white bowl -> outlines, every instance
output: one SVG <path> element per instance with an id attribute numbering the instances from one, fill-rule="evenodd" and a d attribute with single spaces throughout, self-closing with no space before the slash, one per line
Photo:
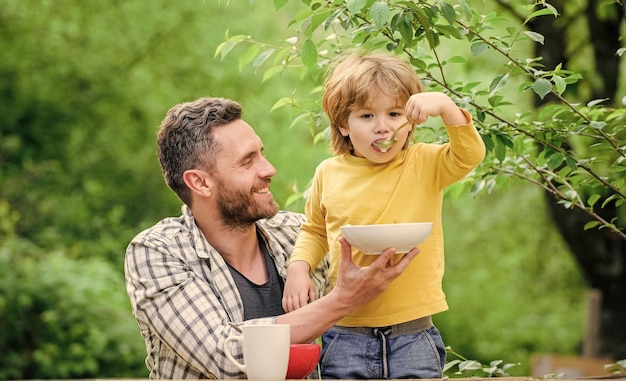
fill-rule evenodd
<path id="1" fill-rule="evenodd" d="M 406 253 L 426 240 L 432 229 L 432 222 L 420 222 L 416 223 L 379 224 L 369 225 L 347 225 L 340 227 L 342 234 L 349 243 L 366 254 L 380 254 L 388 248 L 395 248 L 397 253 Z"/>

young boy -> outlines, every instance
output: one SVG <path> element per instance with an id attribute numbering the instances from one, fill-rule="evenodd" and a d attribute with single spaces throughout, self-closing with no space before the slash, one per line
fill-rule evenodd
<path id="1" fill-rule="evenodd" d="M 444 244 L 441 213 L 444 188 L 460 180 L 481 163 L 485 154 L 485 146 L 472 122 L 471 115 L 457 106 L 447 95 L 437 92 L 427 92 L 412 67 L 394 55 L 357 53 L 345 56 L 331 67 L 326 80 L 322 106 L 331 123 L 331 145 L 335 156 L 324 161 L 317 167 L 305 209 L 307 219 L 300 232 L 290 261 L 283 299 L 283 308 L 290 312 L 316 299 L 309 273 L 329 252 L 331 265 L 329 280 L 331 287 L 335 284 L 340 254 L 340 226 L 349 224 L 354 225 L 417 222 L 433 222 L 432 232 L 420 248 L 420 253 L 400 276 L 378 297 L 346 316 L 322 336 L 321 377 L 334 379 L 441 378 L 446 355 L 444 345 L 438 330 L 432 323 L 431 316 L 448 309 L 442 286 L 444 267 Z M 420 124 L 435 116 L 440 116 L 449 136 L 449 144 L 410 143 L 414 125 L 399 131 L 396 145 L 387 150 L 378 148 L 374 143 L 390 137 L 394 130 L 406 122 Z M 360 265 L 370 264 L 376 257 L 353 250 L 353 261 Z"/>

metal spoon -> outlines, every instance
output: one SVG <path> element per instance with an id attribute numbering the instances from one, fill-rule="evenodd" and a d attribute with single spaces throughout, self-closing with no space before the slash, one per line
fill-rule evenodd
<path id="1" fill-rule="evenodd" d="M 373 144 L 384 152 L 385 152 L 394 146 L 397 142 L 396 136 L 399 130 L 411 124 L 409 121 L 407 121 L 393 131 L 392 135 L 387 139 L 384 139 L 376 141 Z"/>
<path id="2" fill-rule="evenodd" d="M 242 329 L 237 325 L 231 322 L 227 323 L 233 328 L 239 332 L 239 333 L 243 333 Z"/>

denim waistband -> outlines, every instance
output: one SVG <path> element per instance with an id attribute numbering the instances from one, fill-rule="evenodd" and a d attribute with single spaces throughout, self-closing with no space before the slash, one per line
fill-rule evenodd
<path id="1" fill-rule="evenodd" d="M 433 325 L 431 315 L 414 320 L 385 327 L 354 327 L 334 326 L 333 330 L 343 333 L 355 334 L 372 337 L 378 336 L 377 332 L 382 331 L 391 331 L 387 336 L 391 338 L 392 337 L 421 332 L 430 329 Z"/>

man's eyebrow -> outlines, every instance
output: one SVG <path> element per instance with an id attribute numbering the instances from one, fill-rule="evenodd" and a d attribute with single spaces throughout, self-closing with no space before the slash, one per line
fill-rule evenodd
<path id="1" fill-rule="evenodd" d="M 244 164 L 246 162 L 251 159 L 258 154 L 258 151 L 257 150 L 254 150 L 250 151 L 243 156 L 241 158 L 239 161 L 240 164 Z M 261 147 L 260 152 L 263 153 L 265 147 Z"/>

